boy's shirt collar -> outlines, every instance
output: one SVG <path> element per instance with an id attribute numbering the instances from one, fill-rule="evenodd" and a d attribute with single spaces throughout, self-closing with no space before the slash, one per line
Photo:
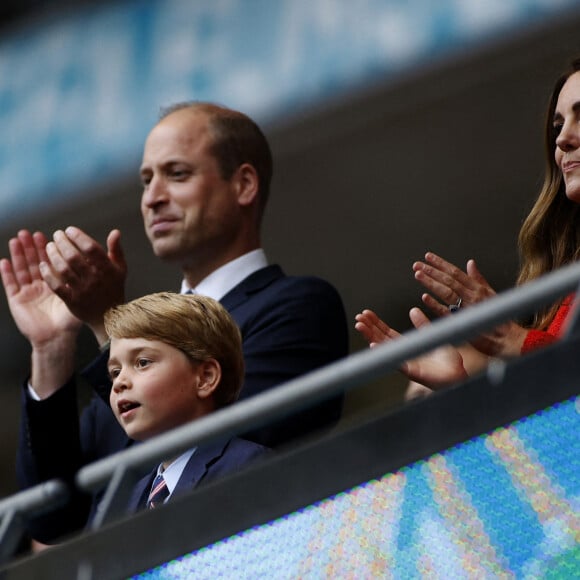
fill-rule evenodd
<path id="1" fill-rule="evenodd" d="M 162 474 L 169 491 L 169 496 L 170 498 L 189 460 L 195 452 L 196 447 L 185 452 L 172 462 L 167 468 L 163 470 L 161 465 L 159 465 L 156 475 Z"/>

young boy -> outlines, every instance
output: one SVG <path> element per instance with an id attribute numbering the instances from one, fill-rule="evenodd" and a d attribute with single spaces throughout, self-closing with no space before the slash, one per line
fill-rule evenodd
<path id="1" fill-rule="evenodd" d="M 105 317 L 105 327 L 111 342 L 108 367 L 112 382 L 110 405 L 117 419 L 130 438 L 142 441 L 210 413 L 235 401 L 241 388 L 244 370 L 240 331 L 228 312 L 216 300 L 198 295 L 185 295 L 164 292 L 145 296 L 109 310 Z M 268 449 L 238 437 L 198 447 L 160 465 L 157 470 L 137 483 L 128 507 L 129 513 L 144 507 L 152 507 L 212 479 L 235 471 Z"/>

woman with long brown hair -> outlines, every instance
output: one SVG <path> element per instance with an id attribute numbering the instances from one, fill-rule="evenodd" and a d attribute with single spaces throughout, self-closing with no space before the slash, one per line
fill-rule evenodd
<path id="1" fill-rule="evenodd" d="M 517 284 L 522 284 L 580 259 L 580 57 L 571 63 L 568 70 L 557 79 L 551 95 L 545 122 L 545 150 L 546 162 L 544 183 L 534 206 L 525 220 L 519 234 L 520 269 Z M 555 341 L 561 333 L 572 303 L 572 296 L 568 297 L 537 312 L 529 326 L 510 320 L 470 342 L 474 349 L 460 352 L 469 356 L 468 360 L 450 346 L 404 364 L 402 370 L 413 380 L 433 388 L 452 382 L 471 371 L 482 367 L 490 357 L 512 357 Z M 429 251 L 424 261 L 413 264 L 416 279 L 429 291 L 422 296 L 423 303 L 437 316 L 445 316 L 458 309 L 468 307 L 497 294 L 478 269 L 474 260 L 468 260 L 465 271 Z M 357 315 L 355 327 L 372 345 L 398 337 L 398 333 L 381 320 L 369 309 Z M 410 314 L 413 325 L 420 327 L 429 321 L 419 309 L 413 309 Z"/>

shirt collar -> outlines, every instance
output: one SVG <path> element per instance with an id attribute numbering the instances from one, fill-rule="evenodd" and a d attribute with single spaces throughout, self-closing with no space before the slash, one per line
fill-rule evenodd
<path id="1" fill-rule="evenodd" d="M 162 474 L 169 491 L 169 496 L 172 494 L 183 472 L 187 463 L 196 450 L 196 447 L 185 452 L 176 459 L 163 471 L 160 464 L 158 468 L 157 474 L 163 473 Z"/>
<path id="2" fill-rule="evenodd" d="M 231 261 L 217 269 L 199 283 L 195 288 L 191 289 L 187 284 L 185 280 L 182 281 L 181 289 L 181 293 L 187 293 L 190 289 L 195 293 L 210 297 L 218 301 L 243 280 L 256 271 L 262 269 L 268 265 L 267 259 L 264 250 L 260 248 L 243 255 Z"/>

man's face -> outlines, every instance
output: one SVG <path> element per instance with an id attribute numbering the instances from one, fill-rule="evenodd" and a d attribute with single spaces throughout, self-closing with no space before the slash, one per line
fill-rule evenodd
<path id="1" fill-rule="evenodd" d="M 210 153 L 212 138 L 205 113 L 186 109 L 172 113 L 153 128 L 145 144 L 141 170 L 143 189 L 141 208 L 146 233 L 152 245 L 155 255 L 163 259 L 174 261 L 186 267 L 188 263 L 210 265 L 226 253 L 239 231 L 241 216 L 236 194 L 235 179 L 227 180 L 222 178 L 217 160 Z"/>
<path id="2" fill-rule="evenodd" d="M 110 397 L 110 404 L 115 416 L 130 438 L 141 441 L 190 421 L 205 413 L 202 400 L 198 396 L 198 387 L 202 378 L 200 365 L 196 365 L 181 351 L 160 341 L 137 338 L 125 339 L 112 339 L 108 367 L 112 382 Z"/>

